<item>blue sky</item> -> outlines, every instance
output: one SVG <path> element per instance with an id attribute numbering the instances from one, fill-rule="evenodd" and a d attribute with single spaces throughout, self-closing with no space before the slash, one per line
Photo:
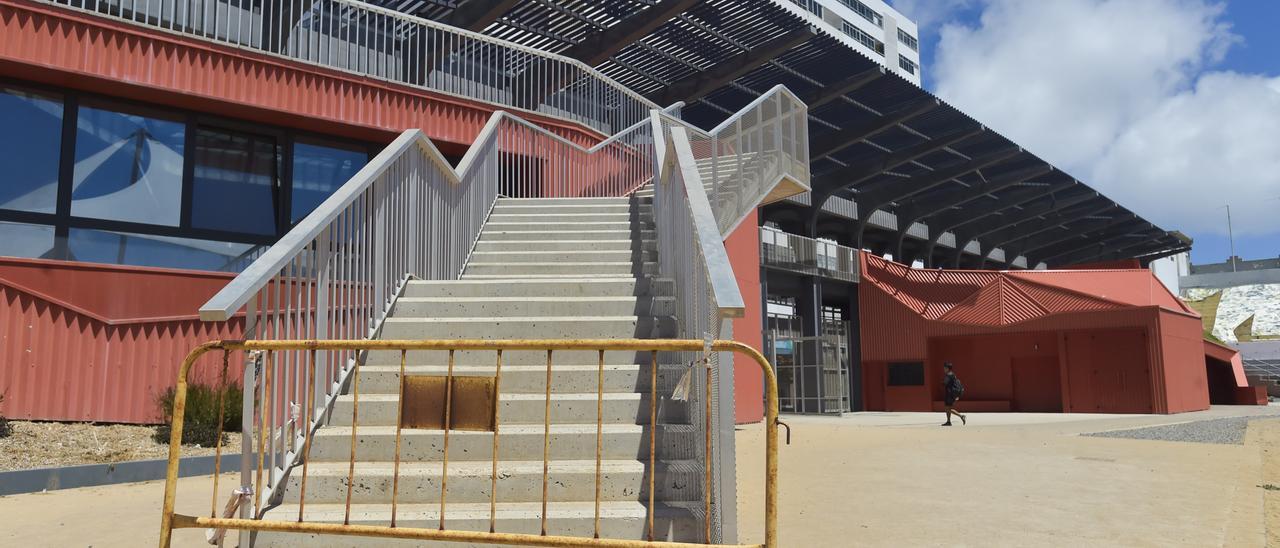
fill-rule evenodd
<path id="1" fill-rule="evenodd" d="M 1164 228 L 1186 232 L 1194 239 L 1193 263 L 1220 262 L 1229 256 L 1225 203 L 1231 203 L 1236 253 L 1247 259 L 1280 256 L 1280 172 L 1280 97 L 1280 0 L 888 0 L 919 23 L 924 86 L 978 119 Z"/>

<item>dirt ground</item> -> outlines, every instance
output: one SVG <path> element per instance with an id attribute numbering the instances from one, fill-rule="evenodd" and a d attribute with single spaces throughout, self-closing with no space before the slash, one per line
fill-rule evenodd
<path id="1" fill-rule="evenodd" d="M 135 425 L 10 421 L 13 431 L 10 436 L 0 439 L 0 471 L 85 464 L 114 463 L 133 460 L 162 459 L 167 457 L 168 443 L 156 443 L 153 438 L 155 427 Z M 240 450 L 240 437 L 238 433 L 230 433 L 222 451 L 227 454 L 237 454 Z M 213 455 L 215 448 L 187 447 L 183 448 L 183 456 Z"/>
<path id="2" fill-rule="evenodd" d="M 859 414 L 838 418 L 787 417 L 793 428 L 792 445 L 780 448 L 780 513 L 781 547 L 910 546 L 1264 546 L 1270 538 L 1280 547 L 1280 490 L 1267 490 L 1266 485 L 1280 486 L 1280 421 L 1252 421 L 1243 445 L 1213 444 L 1087 437 L 1078 434 L 1255 413 L 1276 415 L 1280 408 L 1216 408 L 1211 412 L 1163 417 L 1007 414 L 971 416 L 969 427 L 939 428 L 934 414 Z M 160 481 L 135 484 L 0 497 L 0 546 L 115 547 L 151 546 L 156 540 L 163 486 Z M 749 424 L 738 431 L 739 523 L 743 542 L 762 541 L 763 426 Z M 209 512 L 211 478 L 180 479 L 178 510 L 192 515 Z M 200 531 L 180 531 L 174 546 L 205 546 Z"/>

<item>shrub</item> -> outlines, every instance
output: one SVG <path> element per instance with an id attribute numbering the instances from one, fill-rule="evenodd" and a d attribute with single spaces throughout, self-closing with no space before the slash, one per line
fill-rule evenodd
<path id="1" fill-rule="evenodd" d="M 8 437 L 12 432 L 12 428 L 7 418 L 2 414 L 0 414 L 0 438 Z M 5 398 L 4 394 L 0 394 L 0 404 L 3 404 Z"/>
<path id="2" fill-rule="evenodd" d="M 188 386 L 184 415 L 182 443 L 211 447 L 217 442 L 220 391 L 215 387 L 193 384 Z M 243 390 L 239 387 L 232 385 L 225 388 L 222 443 L 226 443 L 226 432 L 239 432 L 241 426 Z M 171 431 L 175 388 L 170 388 L 157 399 L 166 423 L 156 428 L 155 440 L 160 443 L 168 443 Z"/>

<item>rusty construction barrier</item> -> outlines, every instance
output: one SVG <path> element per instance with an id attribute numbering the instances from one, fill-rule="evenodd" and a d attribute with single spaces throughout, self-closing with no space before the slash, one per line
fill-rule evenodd
<path id="1" fill-rule="evenodd" d="M 235 340 L 206 342 L 193 350 L 182 362 L 175 394 L 160 538 L 160 548 L 168 548 L 174 528 L 304 533 L 531 546 L 636 547 L 777 546 L 777 496 L 778 408 L 777 385 L 773 369 L 760 352 L 742 343 L 727 340 L 637 339 L 559 340 L 540 339 L 506 340 L 455 339 L 451 340 Z M 301 485 L 297 520 L 265 520 L 261 496 L 254 496 L 252 519 L 217 517 L 218 475 L 214 475 L 214 493 L 209 517 L 181 515 L 174 512 L 189 373 L 200 357 L 221 350 L 222 385 L 231 351 L 262 351 L 270 365 L 276 353 L 296 352 L 302 355 L 307 388 L 312 385 L 317 373 L 316 351 L 344 351 L 356 354 L 373 350 L 400 351 L 400 400 L 396 431 L 395 477 L 390 497 L 391 517 L 386 526 L 350 524 L 352 478 L 354 474 L 357 419 L 359 410 L 359 359 L 353 361 L 352 449 L 347 480 L 346 517 L 343 524 L 304 522 L 307 464 L 313 428 L 305 428 L 301 464 Z M 709 351 L 732 352 L 747 356 L 757 364 L 764 375 L 766 399 L 765 542 L 761 545 L 717 545 L 711 543 L 710 506 L 711 459 L 705 458 L 707 488 L 703 491 L 706 507 L 705 544 L 653 541 L 658 352 L 705 352 Z M 490 528 L 489 532 L 445 529 L 445 489 L 450 429 L 493 431 L 492 484 L 496 487 L 499 438 L 497 395 L 501 381 L 503 351 L 545 351 L 547 372 L 546 416 L 544 424 L 541 535 L 495 532 L 497 488 L 490 489 Z M 603 432 L 604 355 L 606 351 L 650 352 L 650 399 L 648 540 L 599 538 L 601 463 Z M 550 441 L 550 392 L 554 351 L 597 351 L 599 356 L 596 441 L 595 538 L 547 535 L 547 485 Z M 444 445 L 439 529 L 396 526 L 396 518 L 400 457 L 400 431 L 406 422 L 416 427 L 437 427 L 443 431 Z M 454 352 L 461 350 L 495 351 L 495 374 L 491 382 L 454 383 Z M 449 366 L 446 378 L 409 380 L 403 373 L 407 351 L 448 351 Z M 402 398 L 405 390 L 444 394 L 444 408 L 406 409 Z M 261 385 L 264 398 L 259 414 L 266 426 L 272 388 L 271 367 L 267 367 Z M 712 418 L 710 385 L 707 381 L 706 444 L 710 456 Z M 470 403 L 455 411 L 454 390 L 467 394 L 468 400 L 482 399 L 482 406 Z M 259 451 L 254 493 L 263 493 L 263 451 Z M 305 390 L 307 426 L 313 418 L 315 390 Z M 267 442 L 267 428 L 259 427 L 257 443 L 260 450 Z M 251 399 L 253 387 L 245 387 L 245 397 Z M 215 450 L 220 459 L 221 442 Z M 218 439 L 222 433 L 219 419 Z"/>

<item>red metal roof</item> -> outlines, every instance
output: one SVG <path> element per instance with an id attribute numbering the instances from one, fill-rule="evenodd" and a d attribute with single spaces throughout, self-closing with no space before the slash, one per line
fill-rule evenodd
<path id="1" fill-rule="evenodd" d="M 1194 313 L 1175 297 L 1147 270 L 969 271 L 911 268 L 864 252 L 863 282 L 873 284 L 925 319 L 962 325 L 985 326 L 1012 325 L 1055 314 L 1156 306 L 1179 313 Z"/>

